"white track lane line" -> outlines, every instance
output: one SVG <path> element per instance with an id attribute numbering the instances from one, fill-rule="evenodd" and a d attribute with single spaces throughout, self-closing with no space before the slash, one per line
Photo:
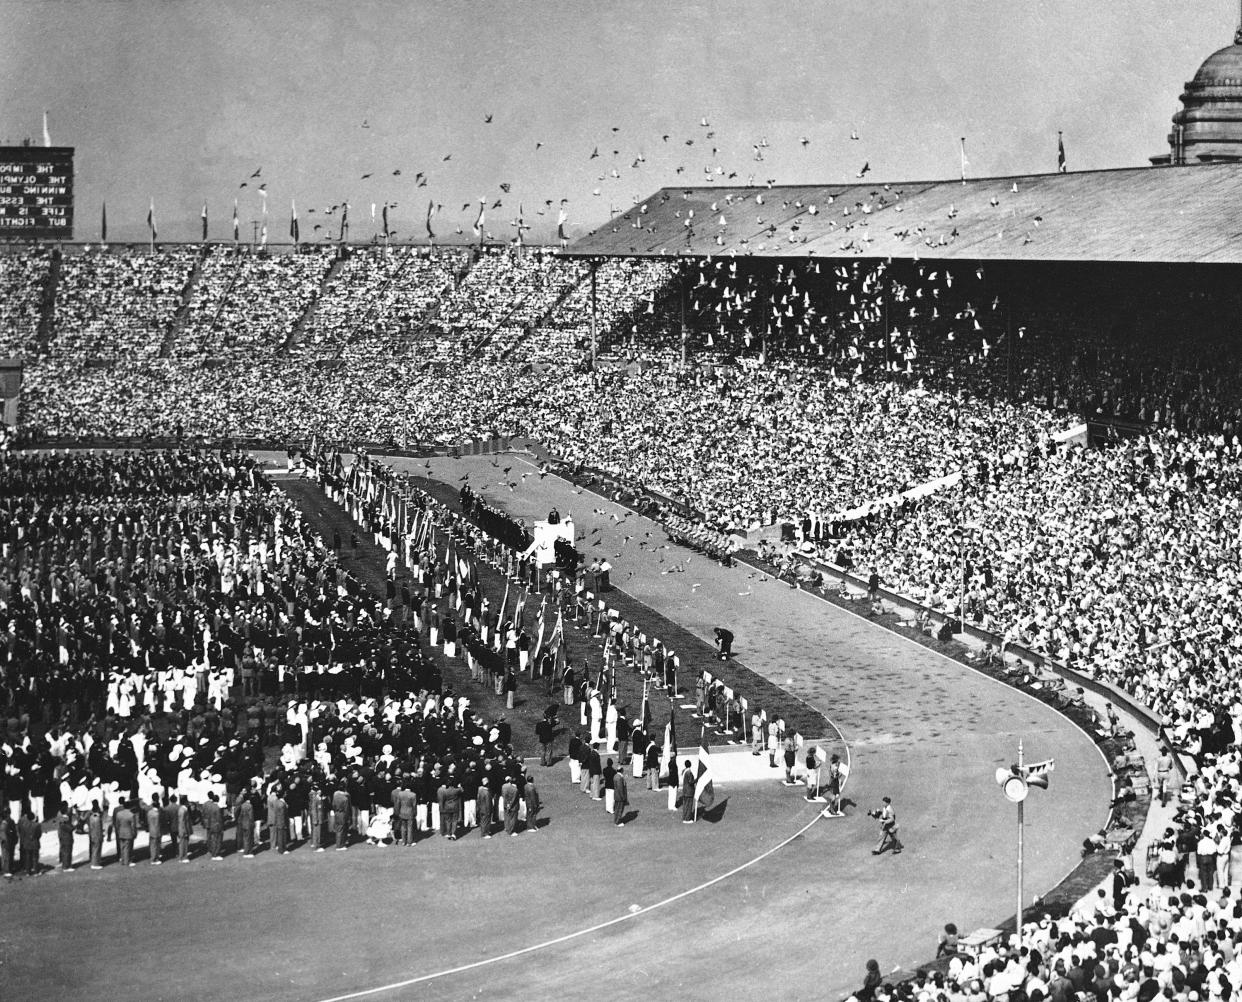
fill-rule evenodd
<path id="1" fill-rule="evenodd" d="M 466 964 L 384 985 L 319 1000 L 317 1002 L 346 1002 L 408 987 L 453 975 L 467 972 L 544 950 L 637 918 L 709 888 L 745 870 L 767 858 L 807 832 L 821 819 L 822 813 L 818 810 L 813 819 L 796 832 L 752 859 L 698 885 L 642 908 L 567 934 L 529 946 Z M 846 743 L 847 759 L 849 755 L 849 747 Z"/>

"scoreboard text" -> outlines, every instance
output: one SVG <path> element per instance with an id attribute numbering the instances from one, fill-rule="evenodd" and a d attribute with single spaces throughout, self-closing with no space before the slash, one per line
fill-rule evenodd
<path id="1" fill-rule="evenodd" d="M 73 236 L 73 147 L 50 147 L 20 146 L 16 147 L 0 147 L 0 240 L 29 239 L 71 240 Z"/>

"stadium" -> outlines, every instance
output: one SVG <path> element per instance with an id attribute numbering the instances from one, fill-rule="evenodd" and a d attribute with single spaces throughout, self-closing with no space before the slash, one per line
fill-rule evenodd
<path id="1" fill-rule="evenodd" d="M 239 41 L 233 12 L 121 5 L 87 28 L 60 5 L 20 6 L 0 89 L 18 103 L 44 72 L 42 136 L 0 145 L 0 777 L 0 892 L 9 904 L 0 945 L 4 997 L 362 999 L 779 997 L 884 1002 L 1226 1001 L 1238 984 L 1242 910 L 1232 889 L 1242 771 L 1239 286 L 1242 244 L 1242 24 L 1227 47 L 1215 14 L 1159 59 L 1197 64 L 1169 128 L 1138 158 L 1111 162 L 1110 112 L 1083 101 L 1071 132 L 1038 123 L 1044 154 L 992 156 L 954 128 L 948 157 L 920 153 L 939 112 L 897 86 L 928 35 L 976 64 L 938 71 L 943 101 L 979 102 L 999 137 L 1061 94 L 1010 49 L 1002 15 L 937 6 L 878 43 L 889 12 L 846 9 L 829 57 L 787 50 L 777 28 L 693 9 L 645 54 L 597 41 L 628 36 L 630 12 L 507 11 L 475 39 L 478 81 L 427 40 L 480 28 L 476 14 L 360 5 L 356 20 L 264 9 Z M 98 83 L 104 123 L 79 87 L 88 35 L 173 46 L 192 27 L 204 38 L 175 79 L 125 63 Z M 768 93 L 811 74 L 857 105 L 843 118 Z M 377 86 L 363 67 L 408 35 L 417 87 Z M 1032 26 L 1044 51 L 1066 33 L 1102 37 L 1117 14 L 1060 12 L 1073 24 Z M 566 42 L 555 87 L 525 63 L 526 46 L 554 31 Z M 297 51 L 332 33 L 350 70 L 304 65 Z M 433 101 L 413 125 L 389 123 L 403 102 Z M 208 80 L 220 84 L 220 109 L 186 103 Z M 829 38 L 822 14 L 778 30 Z M 137 78 L 156 110 L 122 113 Z M 204 134 L 201 165 L 182 156 L 188 131 Z M 639 3 L 631 15 L 653 29 L 665 15 Z M 330 158 L 335 193 L 307 173 Z M 750 48 L 787 66 L 748 69 Z M 289 52 L 265 47 L 274 30 L 289 31 Z"/>

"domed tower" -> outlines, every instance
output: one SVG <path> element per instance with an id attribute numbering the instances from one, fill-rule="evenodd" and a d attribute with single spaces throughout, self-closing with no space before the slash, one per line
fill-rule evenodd
<path id="1" fill-rule="evenodd" d="M 1234 43 L 1213 53 L 1200 67 L 1193 80 L 1187 82 L 1181 97 L 1182 108 L 1174 114 L 1168 138 L 1170 153 L 1150 158 L 1153 165 L 1179 165 L 1212 162 L 1242 162 L 1242 24 L 1234 35 Z"/>

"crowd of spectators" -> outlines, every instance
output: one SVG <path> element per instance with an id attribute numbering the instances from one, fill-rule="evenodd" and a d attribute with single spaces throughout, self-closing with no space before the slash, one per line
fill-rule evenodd
<path id="1" fill-rule="evenodd" d="M 43 302 L 48 281 L 51 258 L 50 252 L 36 250 L 26 253 L 7 253 L 0 255 L 0 357 L 14 357 L 34 353 Z"/>
<path id="2" fill-rule="evenodd" d="M 353 249 L 341 260 L 338 272 L 315 306 L 305 330 L 294 349 L 309 356 L 365 358 L 367 354 L 388 354 L 402 350 L 436 305 L 453 285 L 467 258 L 464 253 L 445 250 L 433 253 L 424 248 L 389 249 L 373 247 Z"/>
<path id="3" fill-rule="evenodd" d="M 101 358 L 133 360 L 154 358 L 161 352 L 199 256 L 198 248 L 179 248 L 170 250 L 114 252 L 98 248 L 61 256 L 54 317 L 55 333 L 48 344 L 53 355 L 70 360 Z"/>
<path id="4" fill-rule="evenodd" d="M 252 253 L 249 248 L 217 248 L 204 259 L 201 273 L 173 351 L 178 358 L 223 358 L 246 359 L 258 354 L 271 354 L 284 346 L 295 326 L 319 296 L 322 283 L 332 263 L 333 251 L 308 248 L 285 254 Z"/>

